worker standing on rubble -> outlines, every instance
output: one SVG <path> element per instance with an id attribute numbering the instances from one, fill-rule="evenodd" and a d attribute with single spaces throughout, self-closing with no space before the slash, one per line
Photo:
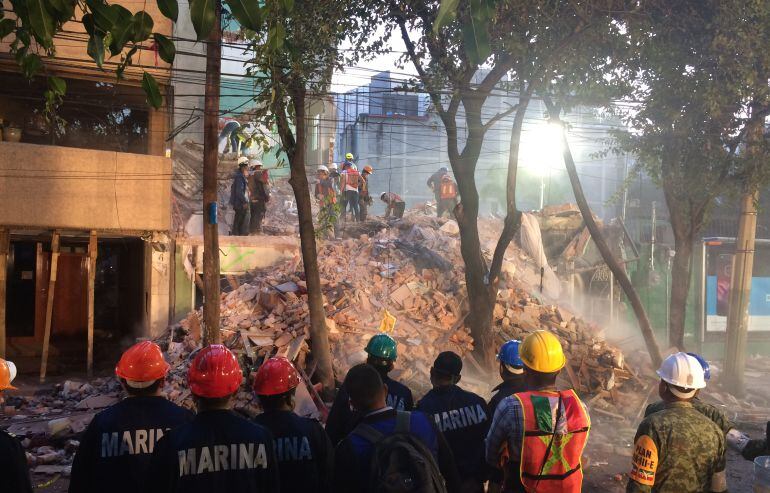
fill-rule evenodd
<path id="1" fill-rule="evenodd" d="M 445 213 L 449 213 L 451 215 L 458 202 L 458 191 L 457 186 L 453 179 L 448 174 L 444 174 L 441 178 L 439 199 L 437 209 L 437 216 L 442 217 Z"/>
<path id="2" fill-rule="evenodd" d="M 360 493 L 376 491 L 406 491 L 405 485 L 411 486 L 410 491 L 425 491 L 459 493 L 459 479 L 450 448 L 442 434 L 436 428 L 429 417 L 418 411 L 410 412 L 397 410 L 387 404 L 388 388 L 380 377 L 380 372 L 368 364 L 359 364 L 349 370 L 343 385 L 353 407 L 362 417 L 358 424 L 335 449 L 334 493 Z"/>
<path id="3" fill-rule="evenodd" d="M 349 207 L 354 222 L 360 220 L 360 206 L 359 188 L 361 185 L 361 176 L 354 164 L 346 161 L 343 165 L 340 175 L 340 186 L 344 199 L 342 214 L 343 221 L 347 221 L 347 208 Z"/>
<path id="4" fill-rule="evenodd" d="M 664 409 L 648 416 L 640 424 L 635 437 L 632 467 L 627 486 L 627 493 L 644 492 L 675 492 L 680 493 L 725 492 L 727 488 L 725 469 L 725 439 L 722 430 L 712 421 L 694 408 L 693 402 L 698 390 L 706 387 L 703 368 L 697 359 L 681 351 L 665 359 L 657 373 L 661 379 L 658 391 L 665 404 Z"/>
<path id="5" fill-rule="evenodd" d="M 448 170 L 446 167 L 442 167 L 434 173 L 429 177 L 427 181 L 427 185 L 433 192 L 437 208 L 437 215 L 440 217 L 439 209 L 438 209 L 440 201 L 440 190 L 442 177 L 448 174 Z"/>
<path id="6" fill-rule="evenodd" d="M 4 431 L 0 430 L 0 475 L 3 493 L 32 493 L 32 489 L 26 456 L 25 452 L 20 442 L 15 436 Z M 2 408 L 5 401 L 3 395 L 4 391 L 17 389 L 10 384 L 16 376 L 17 372 L 16 366 L 11 362 L 0 358 L 0 408 Z"/>
<path id="7" fill-rule="evenodd" d="M 234 354 L 222 344 L 216 344 L 205 347 L 198 351 L 190 365 L 188 376 L 190 390 L 195 400 L 198 411 L 192 422 L 170 431 L 159 441 L 154 450 L 145 489 L 157 493 L 210 493 L 216 491 L 232 493 L 278 493 L 280 489 L 278 466 L 274 441 L 266 429 L 239 416 L 231 410 L 233 397 L 240 387 L 243 379 L 242 371 Z"/>
<path id="8" fill-rule="evenodd" d="M 103 492 L 106 484 L 112 484 L 111 491 L 133 493 L 141 489 L 148 470 L 152 453 L 156 444 L 169 430 L 193 420 L 193 413 L 167 400 L 162 393 L 163 387 L 169 368 L 158 345 L 150 341 L 143 341 L 134 345 L 124 352 L 116 366 L 115 373 L 127 395 L 125 399 L 98 413 L 90 423 L 83 436 L 73 462 L 69 489 L 71 493 Z"/>
<path id="9" fill-rule="evenodd" d="M 369 176 L 373 174 L 373 166 L 365 165 L 361 173 L 361 183 L 359 187 L 360 211 L 359 221 L 365 221 L 368 214 L 368 208 L 372 205 L 373 201 L 369 192 L 369 186 L 368 182 Z"/>
<path id="10" fill-rule="evenodd" d="M 282 493 L 303 493 L 316 492 L 331 493 L 331 476 L 333 468 L 333 447 L 322 427 L 317 421 L 299 416 L 294 413 L 295 397 L 296 388 L 302 383 L 298 372 L 288 359 L 280 357 L 270 359 L 261 366 L 255 376 L 253 388 L 263 413 L 254 418 L 256 422 L 271 432 L 276 444 Z"/>
<path id="11" fill-rule="evenodd" d="M 267 205 L 270 199 L 270 194 L 267 171 L 262 169 L 262 163 L 255 160 L 251 166 L 251 173 L 248 179 L 248 183 L 250 199 L 250 218 L 249 233 L 252 235 L 261 233 L 262 229 L 262 223 L 265 216 Z"/>
<path id="12" fill-rule="evenodd" d="M 403 218 L 405 207 L 405 201 L 398 195 L 392 192 L 383 192 L 380 197 L 381 199 L 386 205 L 385 219 L 389 218 L 391 215 L 395 218 L 399 219 Z"/>
<path id="13" fill-rule="evenodd" d="M 406 386 L 392 379 L 387 374 L 393 370 L 397 355 L 397 342 L 387 334 L 377 334 L 370 339 L 365 349 L 368 355 L 367 362 L 379 372 L 381 380 L 387 387 L 387 395 L 386 399 L 387 405 L 397 410 L 408 411 L 414 407 L 414 402 L 411 390 Z M 334 445 L 338 444 L 356 425 L 360 417 L 351 408 L 350 400 L 346 388 L 342 385 L 335 399 L 326 422 L 326 431 Z"/>
<path id="14" fill-rule="evenodd" d="M 492 389 L 495 393 L 490 400 L 488 404 L 488 413 L 491 419 L 494 415 L 495 411 L 502 400 L 516 393 L 526 391 L 526 386 L 524 380 L 524 365 L 519 356 L 519 349 L 521 342 L 517 340 L 509 340 L 501 346 L 497 356 L 499 363 L 499 373 L 502 379 L 501 383 Z M 495 493 L 501 491 L 503 480 L 503 475 L 501 470 L 496 467 L 489 467 L 489 479 L 488 492 Z"/>
<path id="15" fill-rule="evenodd" d="M 557 376 L 567 362 L 560 341 L 549 331 L 539 330 L 527 335 L 520 347 L 520 357 L 523 363 L 526 386 L 531 390 L 518 393 L 502 400 L 496 409 L 486 442 L 486 459 L 492 466 L 501 465 L 504 475 L 503 492 L 552 493 L 577 493 L 581 491 L 583 477 L 581 456 L 586 444 L 590 425 L 590 419 L 584 405 L 573 390 L 559 391 L 556 387 Z"/>
<path id="16" fill-rule="evenodd" d="M 247 236 L 249 232 L 250 214 L 250 200 L 248 182 L 248 158 L 242 156 L 238 161 L 238 170 L 233 177 L 233 181 L 230 192 L 230 204 L 235 212 L 231 231 L 231 235 L 238 236 Z"/>
<path id="17" fill-rule="evenodd" d="M 458 472 L 461 478 L 461 492 L 466 493 L 483 493 L 488 469 L 484 459 L 484 440 L 487 434 L 491 420 L 487 413 L 488 409 L 485 400 L 474 393 L 462 389 L 456 384 L 461 380 L 462 362 L 460 356 L 450 350 L 438 354 L 430 371 L 430 380 L 433 387 L 418 403 L 417 409 L 431 416 L 439 430 L 444 434 L 454 457 Z"/>
<path id="18" fill-rule="evenodd" d="M 324 165 L 318 165 L 318 181 L 315 186 L 314 194 L 319 205 L 319 223 L 325 226 L 326 228 L 331 229 L 334 237 L 338 236 L 337 193 L 334 186 L 334 182 L 330 175 L 329 169 Z"/>

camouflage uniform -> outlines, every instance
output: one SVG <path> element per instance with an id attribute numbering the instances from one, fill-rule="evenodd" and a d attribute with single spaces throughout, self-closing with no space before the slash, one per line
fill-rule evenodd
<path id="1" fill-rule="evenodd" d="M 693 408 L 711 420 L 726 434 L 735 427 L 733 423 L 731 423 L 723 411 L 712 405 L 704 402 L 695 397 L 691 402 Z M 647 406 L 644 415 L 645 418 L 664 409 L 665 405 L 664 401 L 659 401 Z"/>
<path id="2" fill-rule="evenodd" d="M 690 402 L 665 403 L 664 409 L 645 418 L 639 426 L 635 439 L 632 469 L 627 487 L 627 493 L 647 492 L 664 493 L 693 493 L 726 491 L 725 466 L 725 438 L 720 428 L 712 421 L 696 410 Z"/>

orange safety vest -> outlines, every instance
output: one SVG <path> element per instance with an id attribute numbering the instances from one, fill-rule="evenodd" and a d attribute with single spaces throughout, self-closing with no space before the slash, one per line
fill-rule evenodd
<path id="1" fill-rule="evenodd" d="M 341 174 L 345 177 L 345 184 L 341 187 L 344 192 L 346 186 L 350 186 L 358 190 L 360 183 L 361 177 L 358 171 L 350 168 Z"/>
<path id="2" fill-rule="evenodd" d="M 440 193 L 440 199 L 452 199 L 456 198 L 457 194 L 457 187 L 454 181 L 448 180 L 444 180 L 441 182 Z"/>
<path id="3" fill-rule="evenodd" d="M 573 390 L 546 392 L 533 391 L 514 394 L 522 406 L 524 421 L 524 434 L 521 448 L 520 475 L 523 486 L 527 492 L 548 493 L 579 493 L 582 488 L 583 475 L 581 461 L 581 457 L 586 444 L 590 427 L 590 419 L 581 402 Z M 559 397 L 561 397 L 561 415 L 566 426 L 555 430 L 556 424 L 553 423 L 559 404 Z"/>

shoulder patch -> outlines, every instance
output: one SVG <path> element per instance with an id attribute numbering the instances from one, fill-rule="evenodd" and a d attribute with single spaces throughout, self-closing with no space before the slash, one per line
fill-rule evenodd
<path id="1" fill-rule="evenodd" d="M 632 470 L 630 474 L 630 478 L 640 484 L 651 486 L 655 484 L 655 475 L 658 464 L 658 454 L 657 447 L 652 438 L 647 435 L 642 435 L 636 441 L 634 445 L 634 452 L 632 462 Z"/>

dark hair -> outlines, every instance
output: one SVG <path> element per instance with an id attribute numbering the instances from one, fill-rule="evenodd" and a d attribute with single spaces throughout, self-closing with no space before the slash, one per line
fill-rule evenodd
<path id="1" fill-rule="evenodd" d="M 296 388 L 295 388 L 283 393 L 274 395 L 257 395 L 260 406 L 266 411 L 281 408 L 285 404 L 289 403 L 291 399 L 295 394 Z"/>
<path id="2" fill-rule="evenodd" d="M 144 388 L 138 388 L 132 387 L 127 383 L 126 379 L 121 378 L 120 380 L 129 395 L 135 397 L 150 396 L 155 394 L 162 385 L 165 377 L 155 381 L 152 385 Z"/>
<path id="3" fill-rule="evenodd" d="M 232 398 L 234 394 L 230 394 L 230 395 L 222 397 L 216 398 L 210 398 L 199 396 L 194 395 L 195 400 L 199 411 L 210 409 L 220 409 L 224 407 L 229 403 Z"/>
<path id="4" fill-rule="evenodd" d="M 378 395 L 382 388 L 383 382 L 377 369 L 371 365 L 363 363 L 355 366 L 350 369 L 345 378 L 343 385 L 349 396 L 350 400 L 356 409 L 363 410 L 371 409 L 376 403 Z"/>
<path id="5" fill-rule="evenodd" d="M 559 372 L 546 373 L 538 372 L 527 367 L 525 367 L 525 373 L 526 377 L 534 388 L 540 388 L 555 385 Z"/>

